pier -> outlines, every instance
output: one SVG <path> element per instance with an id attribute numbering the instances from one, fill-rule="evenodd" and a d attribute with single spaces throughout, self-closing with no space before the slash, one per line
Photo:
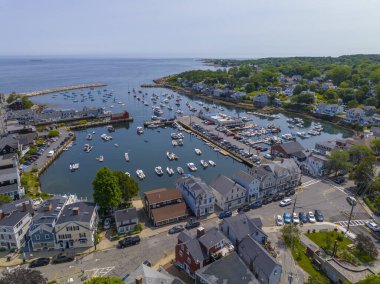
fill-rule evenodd
<path id="1" fill-rule="evenodd" d="M 27 96 L 29 97 L 47 94 L 51 93 L 67 91 L 72 90 L 88 88 L 97 88 L 107 86 L 106 84 L 102 83 L 94 83 L 92 84 L 84 84 L 76 85 L 61 87 L 54 88 L 42 90 L 33 91 L 24 93 L 18 93 L 21 95 Z"/>

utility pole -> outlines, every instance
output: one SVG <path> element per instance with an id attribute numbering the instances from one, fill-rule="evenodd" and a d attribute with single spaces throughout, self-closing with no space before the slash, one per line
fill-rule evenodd
<path id="1" fill-rule="evenodd" d="M 293 226 L 294 224 L 293 215 L 295 211 L 295 208 L 297 200 L 297 195 L 295 195 L 295 198 L 292 210 L 292 215 L 291 215 Z"/>
<path id="2" fill-rule="evenodd" d="M 350 225 L 351 220 L 354 207 L 356 204 L 356 202 L 352 202 L 352 205 L 350 213 L 348 222 L 347 227 L 346 234 L 348 233 Z"/>

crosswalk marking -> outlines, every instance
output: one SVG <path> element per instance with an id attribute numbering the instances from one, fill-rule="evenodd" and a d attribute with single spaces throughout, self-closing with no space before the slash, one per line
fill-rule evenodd
<path id="1" fill-rule="evenodd" d="M 351 226 L 360 226 L 365 225 L 366 221 L 367 222 L 372 220 L 366 219 L 368 220 L 351 220 L 350 225 Z M 337 224 L 341 226 L 346 227 L 348 225 L 348 221 L 338 221 L 334 223 Z"/>
<path id="2" fill-rule="evenodd" d="M 114 266 L 111 267 L 97 268 L 86 270 L 83 272 L 88 275 L 90 277 L 103 277 L 105 276 L 116 267 Z"/>
<path id="3" fill-rule="evenodd" d="M 321 181 L 320 179 L 313 179 L 303 183 L 302 184 L 303 187 L 307 187 L 317 183 Z"/>

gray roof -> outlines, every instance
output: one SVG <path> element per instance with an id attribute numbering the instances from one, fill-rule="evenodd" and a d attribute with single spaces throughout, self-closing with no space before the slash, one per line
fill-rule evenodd
<path id="1" fill-rule="evenodd" d="M 281 266 L 268 252 L 268 251 L 255 240 L 250 236 L 246 236 L 240 243 L 238 246 L 238 251 L 244 251 L 244 254 L 249 255 L 250 259 L 253 263 L 254 270 L 261 271 L 267 276 L 269 277 L 277 265 L 281 267 Z"/>
<path id="2" fill-rule="evenodd" d="M 136 270 L 132 272 L 124 282 L 124 283 L 129 284 L 135 284 L 136 282 L 136 278 L 141 277 L 142 279 L 142 283 L 145 284 L 179 284 L 183 283 L 182 281 L 169 274 L 165 269 L 161 268 L 157 271 L 150 267 L 143 264 L 141 264 Z"/>
<path id="3" fill-rule="evenodd" d="M 222 221 L 227 223 L 230 230 L 233 231 L 238 241 L 240 241 L 245 237 L 250 234 L 254 234 L 257 232 L 259 232 L 265 235 L 266 235 L 258 225 L 259 225 L 256 219 L 254 222 L 251 218 L 250 220 L 246 214 L 240 214 L 227 218 L 226 218 Z"/>
<path id="4" fill-rule="evenodd" d="M 15 138 L 11 135 L 9 135 L 0 139 L 0 149 L 2 149 L 7 145 L 11 146 L 13 148 L 17 149 L 18 147 L 18 139 Z"/>
<path id="5" fill-rule="evenodd" d="M 228 194 L 232 189 L 235 189 L 239 191 L 245 191 L 247 190 L 229 178 L 223 175 L 218 175 L 209 185 L 223 196 Z"/>
<path id="6" fill-rule="evenodd" d="M 19 188 L 17 183 L 13 183 L 15 184 L 12 184 L 4 186 L 0 186 L 0 194 L 4 194 L 12 192 L 18 191 L 18 187 Z"/>
<path id="7" fill-rule="evenodd" d="M 17 174 L 17 168 L 15 167 L 12 168 L 0 169 L 0 175 L 12 174 L 13 173 Z"/>
<path id="8" fill-rule="evenodd" d="M 120 222 L 126 220 L 130 220 L 138 218 L 137 211 L 135 207 L 131 207 L 131 208 L 124 209 L 115 211 L 115 220 L 116 222 Z"/>
<path id="9" fill-rule="evenodd" d="M 297 141 L 293 141 L 293 142 L 284 143 L 280 145 L 279 145 L 286 153 L 290 155 L 305 150 L 303 146 L 298 142 Z"/>
<path id="10" fill-rule="evenodd" d="M 204 260 L 208 258 L 207 252 L 201 245 L 198 239 L 195 238 L 187 242 L 186 243 L 187 249 L 189 254 L 192 256 L 195 261 L 203 262 Z"/>
<path id="11" fill-rule="evenodd" d="M 240 258 L 235 251 L 229 255 L 218 260 L 198 270 L 195 274 L 200 276 L 208 281 L 208 283 L 219 284 L 233 284 L 237 283 L 242 284 L 259 284 L 260 282 L 256 279 L 252 273 Z"/>
<path id="12" fill-rule="evenodd" d="M 89 222 L 91 219 L 93 214 L 96 209 L 96 207 L 95 203 L 87 202 L 80 201 L 80 202 L 73 203 L 65 206 L 61 214 L 58 219 L 56 224 L 61 224 L 67 222 L 73 221 L 82 222 Z M 73 209 L 75 208 L 79 208 L 79 214 L 75 215 L 73 213 Z"/>
<path id="13" fill-rule="evenodd" d="M 11 158 L 4 158 L 3 156 L 3 159 L 0 159 L 0 167 L 5 167 L 9 166 L 13 167 L 14 163 L 14 160 Z"/>
<path id="14" fill-rule="evenodd" d="M 199 195 L 207 193 L 212 191 L 210 187 L 201 179 L 199 177 L 195 177 L 191 175 L 184 175 L 178 179 L 177 182 L 179 183 L 183 183 L 187 185 L 190 191 L 194 192 L 194 196 L 196 199 Z"/>
<path id="15" fill-rule="evenodd" d="M 1 220 L 0 221 L 0 226 L 8 226 L 13 227 L 27 215 L 29 215 L 29 212 L 26 212 L 16 211 L 5 217 Z"/>
<path id="16" fill-rule="evenodd" d="M 177 238 L 183 243 L 190 241 L 192 238 L 192 237 L 188 231 L 186 230 L 183 231 L 179 234 Z"/>
<path id="17" fill-rule="evenodd" d="M 27 207 L 27 210 L 32 213 L 34 211 L 32 205 L 32 200 L 29 198 L 21 198 L 23 199 L 16 200 L 6 204 L 4 204 L 0 206 L 0 210 L 2 210 L 4 214 L 8 214 L 14 211 L 18 211 L 22 210 L 22 204 L 25 203 Z"/>
<path id="18" fill-rule="evenodd" d="M 248 184 L 252 182 L 252 181 L 256 178 L 244 171 L 241 170 L 237 172 L 233 176 L 240 180 L 241 180 L 246 183 Z"/>
<path id="19" fill-rule="evenodd" d="M 36 224 L 51 224 L 58 216 L 63 209 L 65 204 L 67 200 L 67 198 L 62 196 L 56 195 L 49 200 L 45 200 L 38 209 L 34 217 L 33 218 L 33 223 Z"/>
<path id="20" fill-rule="evenodd" d="M 207 231 L 206 231 L 204 235 L 199 238 L 199 242 L 207 249 L 211 248 L 212 247 L 217 243 L 218 243 L 223 240 L 225 240 L 225 236 L 216 228 L 214 227 Z"/>

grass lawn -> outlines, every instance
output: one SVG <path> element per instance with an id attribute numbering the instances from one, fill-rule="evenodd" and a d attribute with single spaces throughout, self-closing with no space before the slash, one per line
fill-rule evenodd
<path id="1" fill-rule="evenodd" d="M 298 242 L 296 242 L 295 245 L 294 249 L 291 250 L 292 254 L 293 257 L 299 266 L 312 277 L 315 278 L 319 279 L 325 283 L 329 283 L 328 278 L 323 274 L 315 268 L 308 256 L 307 256 L 305 252 L 307 250 Z"/>
<path id="2" fill-rule="evenodd" d="M 325 249 L 327 245 L 326 241 L 328 237 L 331 241 L 331 248 L 333 247 L 334 243 L 335 240 L 339 237 L 337 244 L 338 246 L 338 251 L 343 250 L 348 248 L 347 246 L 353 243 L 350 240 L 343 236 L 344 235 L 340 232 L 332 231 L 325 231 L 327 232 L 323 232 L 307 233 L 305 234 L 307 237 L 320 247 Z"/>
<path id="3" fill-rule="evenodd" d="M 373 200 L 372 200 L 367 196 L 363 198 L 365 199 L 364 200 L 367 205 L 373 213 L 377 212 L 377 210 L 374 203 L 373 204 Z"/>

